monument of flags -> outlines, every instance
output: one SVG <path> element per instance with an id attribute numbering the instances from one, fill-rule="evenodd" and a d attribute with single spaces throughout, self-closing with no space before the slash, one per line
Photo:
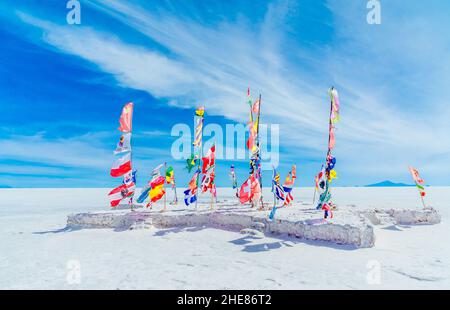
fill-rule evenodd
<path id="1" fill-rule="evenodd" d="M 261 139 L 260 134 L 261 104 L 261 94 L 256 100 L 252 100 L 249 88 L 247 94 L 247 102 L 249 109 L 248 136 L 246 146 L 249 151 L 249 174 L 246 180 L 239 187 L 236 172 L 236 166 L 231 164 L 229 174 L 234 194 L 242 205 L 249 203 L 255 210 L 268 211 L 263 200 Z M 189 207 L 194 204 L 198 209 L 198 195 L 204 193 L 211 194 L 210 208 L 217 204 L 216 169 L 216 147 L 215 143 L 203 155 L 203 133 L 205 118 L 205 107 L 200 107 L 195 110 L 194 119 L 193 151 L 191 155 L 186 161 L 187 170 L 189 174 L 193 173 L 189 179 L 187 189 L 183 191 L 185 206 Z M 137 205 L 133 204 L 134 195 L 136 190 L 136 170 L 133 170 L 132 145 L 132 133 L 133 103 L 129 102 L 123 108 L 119 120 L 121 136 L 113 153 L 115 158 L 110 171 L 110 175 L 115 178 L 121 178 L 121 184 L 108 193 L 111 208 L 116 207 L 125 200 L 130 209 Z M 336 160 L 333 154 L 335 146 L 335 135 L 336 125 L 339 121 L 340 104 L 337 90 L 333 86 L 328 92 L 330 99 L 330 110 L 328 124 L 328 144 L 325 161 L 320 171 L 315 177 L 315 187 L 313 204 L 316 203 L 316 191 L 318 195 L 318 201 L 315 208 L 324 212 L 324 219 L 333 219 L 333 211 L 337 208 L 332 201 L 331 190 L 332 181 L 338 176 L 335 170 Z M 153 169 L 148 182 L 142 189 L 136 200 L 137 204 L 142 204 L 151 209 L 156 202 L 163 200 L 163 211 L 167 209 L 167 187 L 170 186 L 173 192 L 173 200 L 168 203 L 173 206 L 178 204 L 175 177 L 175 169 L 164 162 Z M 293 165 L 282 183 L 279 172 L 273 167 L 271 186 L 273 197 L 273 204 L 268 215 L 269 219 L 273 220 L 278 209 L 294 205 L 294 197 L 293 192 L 297 175 L 297 165 Z M 423 207 L 427 208 L 424 199 L 425 193 L 424 182 L 416 168 L 408 167 L 419 193 Z"/>

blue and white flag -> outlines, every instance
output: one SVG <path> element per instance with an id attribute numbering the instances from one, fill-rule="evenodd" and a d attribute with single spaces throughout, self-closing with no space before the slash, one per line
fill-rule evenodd
<path id="1" fill-rule="evenodd" d="M 185 196 L 184 200 L 187 207 L 188 206 L 193 203 L 196 202 L 197 198 L 196 193 L 195 195 L 192 190 L 188 189 L 184 191 Z"/>

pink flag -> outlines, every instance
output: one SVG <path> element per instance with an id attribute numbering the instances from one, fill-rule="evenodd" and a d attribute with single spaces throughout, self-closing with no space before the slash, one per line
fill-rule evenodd
<path id="1" fill-rule="evenodd" d="M 120 125 L 119 130 L 123 132 L 131 132 L 132 130 L 132 122 L 133 106 L 133 102 L 132 104 L 131 102 L 126 104 L 123 108 L 122 113 L 119 120 Z"/>
<path id="2" fill-rule="evenodd" d="M 329 138 L 329 149 L 333 149 L 335 145 L 335 136 L 332 128 L 330 131 Z"/>
<path id="3" fill-rule="evenodd" d="M 257 114 L 259 113 L 260 105 L 260 101 L 258 98 L 253 104 L 252 108 L 252 112 Z"/>

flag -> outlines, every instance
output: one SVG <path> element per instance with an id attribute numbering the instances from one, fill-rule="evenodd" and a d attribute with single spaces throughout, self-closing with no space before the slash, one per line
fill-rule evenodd
<path id="1" fill-rule="evenodd" d="M 200 117 L 204 117 L 205 109 L 204 107 L 200 107 L 196 109 L 195 114 L 195 115 Z"/>
<path id="2" fill-rule="evenodd" d="M 334 133 L 333 128 L 330 128 L 329 137 L 329 143 L 328 147 L 330 150 L 334 148 L 335 146 L 335 137 Z"/>
<path id="3" fill-rule="evenodd" d="M 201 186 L 202 190 L 203 193 L 209 190 L 212 192 L 214 192 L 211 190 L 215 187 L 214 184 L 215 174 L 213 170 L 211 168 L 207 173 L 203 175 L 202 180 Z"/>
<path id="4" fill-rule="evenodd" d="M 246 144 L 247 148 L 253 152 L 254 154 L 257 150 L 257 146 L 256 144 L 257 132 L 258 122 L 257 120 L 254 122 L 250 122 L 249 127 L 249 137 Z"/>
<path id="5" fill-rule="evenodd" d="M 255 175 L 251 175 L 241 186 L 239 195 L 240 201 L 242 204 L 253 200 L 254 197 L 261 193 L 259 182 L 254 176 Z"/>
<path id="6" fill-rule="evenodd" d="M 169 184 L 174 184 L 174 170 L 172 166 L 169 166 L 166 170 L 166 183 Z"/>
<path id="7" fill-rule="evenodd" d="M 235 172 L 235 168 L 234 165 L 231 165 L 230 170 L 230 177 L 232 181 L 232 188 L 235 189 L 236 189 L 238 185 L 237 184 L 236 176 Z"/>
<path id="8" fill-rule="evenodd" d="M 130 152 L 131 150 L 131 133 L 129 132 L 127 133 L 125 133 L 121 136 L 116 148 L 113 153 L 115 155 L 126 152 Z"/>
<path id="9" fill-rule="evenodd" d="M 192 190 L 196 190 L 198 186 L 197 183 L 200 172 L 198 169 L 191 179 L 188 185 L 189 189 Z"/>
<path id="10" fill-rule="evenodd" d="M 184 200 L 187 207 L 188 206 L 193 203 L 196 202 L 197 198 L 196 194 L 196 190 L 195 190 L 188 189 L 184 191 L 185 196 Z"/>
<path id="11" fill-rule="evenodd" d="M 416 185 L 416 186 L 418 189 L 421 197 L 423 197 L 426 195 L 424 186 L 424 181 L 420 176 L 418 170 L 412 167 L 409 167 L 410 172 Z"/>
<path id="12" fill-rule="evenodd" d="M 208 151 L 205 157 L 202 158 L 203 163 L 202 172 L 204 174 L 205 174 L 207 170 L 211 167 L 215 165 L 215 145 L 213 145 Z"/>
<path id="13" fill-rule="evenodd" d="M 195 133 L 193 145 L 199 147 L 201 146 L 202 140 L 202 135 L 203 121 L 203 117 L 197 119 L 197 124 L 195 129 Z"/>
<path id="14" fill-rule="evenodd" d="M 198 159 L 196 157 L 193 153 L 191 156 L 191 157 L 186 160 L 187 165 L 186 167 L 189 173 L 191 172 L 192 168 L 194 168 L 197 164 Z"/>
<path id="15" fill-rule="evenodd" d="M 280 185 L 279 180 L 280 182 L 280 177 L 279 172 L 278 174 L 273 166 L 272 190 L 272 191 L 278 200 L 280 200 L 284 201 L 285 199 L 285 195 L 284 190 Z"/>
<path id="16" fill-rule="evenodd" d="M 324 203 L 322 207 L 322 209 L 324 212 L 324 218 L 327 219 L 328 217 L 333 218 L 333 214 L 332 209 L 328 203 Z"/>
<path id="17" fill-rule="evenodd" d="M 260 113 L 259 112 L 260 106 L 260 100 L 258 99 L 253 103 L 252 108 L 252 112 L 256 114 Z"/>
<path id="18" fill-rule="evenodd" d="M 131 171 L 131 156 L 129 152 L 114 162 L 111 169 L 110 174 L 113 177 L 119 177 L 130 171 Z"/>
<path id="19" fill-rule="evenodd" d="M 296 166 L 294 165 L 293 164 L 292 169 L 288 174 L 283 185 L 283 189 L 286 194 L 285 199 L 285 205 L 289 205 L 293 200 L 292 192 L 296 178 Z"/>
<path id="20" fill-rule="evenodd" d="M 119 121 L 120 125 L 119 130 L 123 132 L 131 132 L 132 130 L 132 121 L 133 107 L 133 103 L 128 103 L 123 107 L 121 116 L 120 117 Z"/>
<path id="21" fill-rule="evenodd" d="M 333 87 L 329 90 L 329 93 L 331 101 L 332 108 L 331 109 L 331 118 L 330 116 L 331 121 L 333 124 L 339 121 L 340 119 L 339 111 L 340 105 L 339 98 L 337 90 Z"/>
<path id="22" fill-rule="evenodd" d="M 136 171 L 131 171 L 125 174 L 124 175 L 123 184 L 127 186 L 128 190 L 134 195 L 136 184 L 136 175 L 137 171 L 135 170 Z"/>
<path id="23" fill-rule="evenodd" d="M 409 167 L 409 169 L 413 178 L 416 183 L 420 184 L 424 184 L 424 180 L 420 177 L 418 170 L 413 168 L 414 167 Z"/>
<path id="24" fill-rule="evenodd" d="M 119 206 L 120 201 L 132 195 L 135 192 L 129 191 L 127 184 L 122 184 L 122 185 L 110 191 L 108 195 L 110 200 L 110 206 L 115 208 L 118 204 Z"/>
<path id="25" fill-rule="evenodd" d="M 251 181 L 252 176 L 250 176 L 241 186 L 240 188 L 239 197 L 241 204 L 243 204 L 251 200 L 251 187 L 252 179 Z"/>
<path id="26" fill-rule="evenodd" d="M 154 179 L 150 182 L 151 189 L 149 194 L 151 203 L 152 202 L 156 202 L 164 196 L 165 192 L 164 186 L 165 182 L 165 178 L 163 176 L 159 176 Z"/>

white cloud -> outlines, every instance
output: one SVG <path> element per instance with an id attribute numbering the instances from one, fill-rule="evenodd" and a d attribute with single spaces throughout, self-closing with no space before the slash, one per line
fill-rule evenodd
<path id="1" fill-rule="evenodd" d="M 177 16 L 164 10 L 150 11 L 126 1 L 89 1 L 90 5 L 143 34 L 169 51 L 169 56 L 165 56 L 156 50 L 129 44 L 114 35 L 83 27 L 58 26 L 20 13 L 22 21 L 43 29 L 45 42 L 67 53 L 77 55 L 98 65 L 101 69 L 114 75 L 121 85 L 145 90 L 155 96 L 170 98 L 169 104 L 178 107 L 192 107 L 200 103 L 206 105 L 209 112 L 242 121 L 246 120 L 245 91 L 247 85 L 263 93 L 263 122 L 279 123 L 284 136 L 281 142 L 293 152 L 323 155 L 326 145 L 328 106 L 326 87 L 335 82 L 341 91 L 342 121 L 338 127 L 336 152 L 345 173 L 364 174 L 368 166 L 379 171 L 387 171 L 395 166 L 400 176 L 400 167 L 415 161 L 431 172 L 444 160 L 449 160 L 450 139 L 448 139 L 450 110 L 441 91 L 450 82 L 448 52 L 449 35 L 443 37 L 437 30 L 446 25 L 442 20 L 430 21 L 431 16 L 411 18 L 418 15 L 417 6 L 402 14 L 402 3 L 383 4 L 383 24 L 377 28 L 371 28 L 365 23 L 366 5 L 329 1 L 328 5 L 333 14 L 336 37 L 330 46 L 323 46 L 320 54 L 312 54 L 297 44 L 296 39 L 286 37 L 282 22 L 292 5 L 287 1 L 280 1 L 270 6 L 261 24 L 249 26 L 244 17 L 235 21 L 223 21 L 213 27 L 202 24 L 200 20 Z M 308 72 L 286 57 L 282 50 L 291 49 L 298 50 L 300 55 L 312 59 L 321 77 L 310 77 Z"/>

